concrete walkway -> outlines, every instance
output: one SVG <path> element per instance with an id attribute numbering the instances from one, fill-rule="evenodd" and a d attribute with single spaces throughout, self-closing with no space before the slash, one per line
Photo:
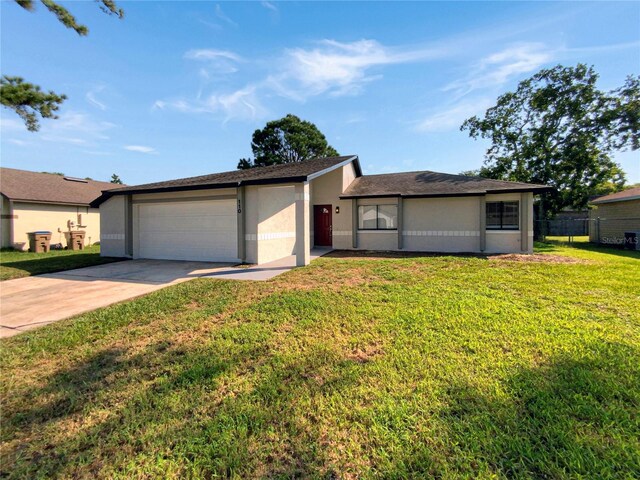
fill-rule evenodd
<path id="1" fill-rule="evenodd" d="M 217 279 L 262 281 L 270 279 L 295 267 L 295 256 L 291 256 L 259 266 L 236 266 L 232 264 L 159 260 L 131 260 L 43 275 L 28 277 L 0 282 L 0 338 L 12 336 L 24 331 L 146 294 L 169 286 L 200 277 L 208 277 Z M 327 253 L 332 249 L 313 249 L 311 253 L 311 261 Z"/>
<path id="2" fill-rule="evenodd" d="M 229 268 L 223 268 L 207 274 L 205 276 L 219 279 L 238 280 L 265 281 L 292 269 L 296 267 L 296 257 L 293 255 L 278 260 L 260 265 L 231 267 Z M 316 247 L 310 251 L 310 260 L 312 261 L 332 251 L 332 248 L 322 248 Z"/>
<path id="3" fill-rule="evenodd" d="M 228 267 L 232 264 L 154 260 L 131 260 L 43 275 L 22 278 L 0 282 L 0 338 L 12 336 L 24 331 L 115 303 L 130 299 L 179 283 L 208 274 L 218 269 Z"/>

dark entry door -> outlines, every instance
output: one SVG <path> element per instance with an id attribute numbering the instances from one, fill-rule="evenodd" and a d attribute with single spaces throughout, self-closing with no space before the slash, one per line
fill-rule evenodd
<path id="1" fill-rule="evenodd" d="M 316 246 L 332 246 L 332 205 L 314 205 L 314 242 Z"/>

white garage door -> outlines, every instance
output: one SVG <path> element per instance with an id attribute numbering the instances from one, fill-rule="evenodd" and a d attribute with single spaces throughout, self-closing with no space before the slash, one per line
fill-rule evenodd
<path id="1" fill-rule="evenodd" d="M 138 258 L 230 262 L 237 261 L 237 229 L 236 200 L 232 199 L 184 202 L 173 202 L 138 205 Z"/>

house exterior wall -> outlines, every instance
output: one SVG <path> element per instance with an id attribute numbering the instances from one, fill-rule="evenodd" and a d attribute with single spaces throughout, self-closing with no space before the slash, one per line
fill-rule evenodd
<path id="1" fill-rule="evenodd" d="M 533 253 L 533 194 L 528 192 L 523 193 L 517 193 L 497 194 L 485 195 L 486 202 L 503 201 L 519 201 L 519 208 L 520 228 L 517 230 L 486 230 L 486 253 Z"/>
<path id="2" fill-rule="evenodd" d="M 12 246 L 19 250 L 28 250 L 29 246 L 28 232 L 43 230 L 52 232 L 51 243 L 55 244 L 60 243 L 66 247 L 66 239 L 64 233 L 69 230 L 68 221 L 74 222 L 73 230 L 81 230 L 86 232 L 85 245 L 89 245 L 98 241 L 100 237 L 100 227 L 99 210 L 90 208 L 86 206 L 67 205 L 21 202 L 15 201 L 13 205 L 13 219 L 9 219 L 13 224 L 13 245 L 8 245 L 10 241 L 9 236 L 10 223 L 3 224 L 3 245 L 6 240 L 8 246 Z M 3 201 L 3 215 L 5 206 Z M 8 215 L 8 201 L 6 205 Z"/>
<path id="3" fill-rule="evenodd" d="M 353 218 L 355 229 L 357 232 L 357 249 L 368 250 L 398 250 L 398 230 L 358 230 L 358 220 L 357 216 Z M 381 197 L 379 198 L 374 198 L 358 199 L 356 203 L 357 207 L 364 205 L 398 205 L 398 198 L 389 198 Z M 353 244 L 348 247 L 353 248 Z M 356 216 L 358 210 L 356 207 Z"/>
<path id="4" fill-rule="evenodd" d="M 295 254 L 296 242 L 295 195 L 295 189 L 294 184 L 289 185 L 249 186 L 245 188 L 245 240 L 246 262 L 260 264 Z"/>
<path id="5" fill-rule="evenodd" d="M 357 249 L 370 250 L 391 250 L 445 252 L 533 253 L 533 217 L 532 213 L 533 193 L 516 193 L 466 197 L 416 198 L 405 198 L 400 202 L 395 198 L 379 198 L 357 199 L 357 206 L 372 205 L 399 204 L 402 239 L 400 243 L 397 230 L 357 230 L 358 218 L 353 219 L 357 232 Z M 516 230 L 483 230 L 484 222 L 482 217 L 486 214 L 483 201 L 519 201 L 520 209 L 520 228 Z M 481 238 L 484 233 L 485 247 L 483 251 Z M 354 248 L 350 245 L 343 248 Z"/>
<path id="6" fill-rule="evenodd" d="M 123 257 L 127 256 L 126 240 L 125 242 L 127 226 L 127 197 L 119 195 L 110 198 L 100 205 L 100 233 L 101 245 L 100 252 L 101 256 Z"/>
<path id="7" fill-rule="evenodd" d="M 261 264 L 295 254 L 296 238 L 295 191 L 294 185 L 279 186 L 259 187 L 259 205 L 257 232 L 258 254 L 258 259 L 257 263 Z"/>
<path id="8" fill-rule="evenodd" d="M 630 231 L 640 232 L 640 199 L 620 201 L 595 205 L 589 213 L 590 223 L 590 229 L 589 233 L 590 241 L 600 243 L 612 245 L 624 245 L 624 233 Z"/>
<path id="9" fill-rule="evenodd" d="M 352 248 L 352 202 L 350 199 L 344 200 L 339 199 L 339 195 L 351 184 L 356 177 L 354 168 L 352 162 L 350 164 L 332 171 L 313 180 L 310 183 L 311 200 L 310 205 L 310 217 L 311 245 L 314 245 L 314 234 L 313 229 L 314 225 L 313 210 L 313 205 L 331 205 L 332 217 L 332 225 L 333 248 L 340 249 L 347 249 Z M 336 207 L 339 207 L 339 213 L 336 213 Z"/>
<path id="10" fill-rule="evenodd" d="M 129 201 L 127 196 L 114 196 L 101 205 L 102 254 L 113 256 L 135 255 L 140 246 L 136 244 L 137 205 L 144 203 L 183 202 L 218 196 L 236 201 L 239 208 L 237 213 L 238 257 L 248 263 L 262 264 L 295 254 L 300 265 L 308 254 L 304 245 L 313 245 L 313 206 L 318 205 L 331 205 L 333 236 L 333 248 L 344 249 L 423 251 L 444 252 L 531 253 L 533 244 L 533 193 L 510 193 L 479 196 L 431 198 L 407 198 L 387 197 L 340 200 L 340 196 L 356 177 L 354 166 L 350 163 L 304 183 L 268 185 L 254 185 L 228 189 L 216 189 L 132 195 Z M 485 230 L 485 202 L 508 201 L 520 201 L 520 228 L 516 230 Z M 359 230 L 357 212 L 360 205 L 398 205 L 398 230 Z"/>
<path id="11" fill-rule="evenodd" d="M 404 209 L 403 214 L 403 249 L 409 251 L 460 252 L 478 252 L 480 248 L 480 197 L 451 197 L 449 198 L 408 198 L 403 200 Z"/>

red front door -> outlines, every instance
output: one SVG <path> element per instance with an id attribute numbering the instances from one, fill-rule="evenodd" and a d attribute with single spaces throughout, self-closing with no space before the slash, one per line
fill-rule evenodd
<path id="1" fill-rule="evenodd" d="M 315 246 L 332 246 L 332 205 L 314 205 L 314 240 Z"/>

